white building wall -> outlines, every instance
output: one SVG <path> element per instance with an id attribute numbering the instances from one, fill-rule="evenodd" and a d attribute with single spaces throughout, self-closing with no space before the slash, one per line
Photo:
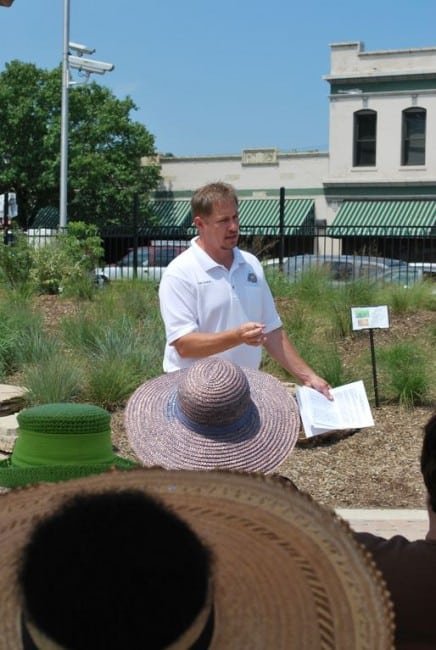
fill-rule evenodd
<path id="1" fill-rule="evenodd" d="M 161 158 L 161 173 L 163 180 L 160 189 L 170 191 L 191 191 L 207 183 L 217 181 L 224 181 L 232 184 L 237 190 L 251 190 L 260 191 L 277 190 L 283 186 L 294 191 L 313 189 L 322 190 L 321 178 L 326 175 L 328 168 L 328 155 L 325 153 L 277 154 L 275 163 L 243 163 L 244 155 L 231 157 L 177 158 Z"/>
<path id="2" fill-rule="evenodd" d="M 436 47 L 413 48 L 397 50 L 391 50 L 365 51 L 363 42 L 355 42 L 333 43 L 331 47 L 331 57 L 330 76 L 349 78 L 353 76 L 367 77 L 385 74 L 387 70 L 391 73 L 404 74 L 405 69 L 411 73 L 433 72 L 436 68 Z"/>
<path id="3" fill-rule="evenodd" d="M 372 52 L 363 52 L 361 43 L 344 44 L 332 44 L 331 49 L 331 73 L 324 78 L 333 83 L 346 83 L 349 89 L 330 96 L 329 139 L 330 165 L 327 181 L 343 182 L 376 183 L 386 182 L 397 183 L 436 182 L 436 48 L 429 48 Z M 426 129 L 426 164 L 417 166 L 401 166 L 402 127 L 402 111 L 413 107 L 424 108 L 427 112 Z M 377 112 L 377 136 L 376 165 L 372 167 L 353 167 L 354 112 L 367 108 Z M 403 82 L 402 90 L 382 91 L 381 84 L 392 81 Z M 414 89 L 416 82 L 425 79 L 434 79 L 434 89 Z M 373 82 L 373 92 L 368 92 L 366 85 L 369 81 Z"/>
<path id="4" fill-rule="evenodd" d="M 379 182 L 384 181 L 397 182 L 436 181 L 436 146 L 431 145 L 436 142 L 436 92 L 412 93 L 393 95 L 368 94 L 364 97 L 350 96 L 336 96 L 331 99 L 330 110 L 330 131 L 329 146 L 330 152 L 329 179 L 337 181 Z M 402 111 L 415 106 L 426 109 L 427 113 L 426 136 L 426 164 L 417 166 L 401 166 L 402 118 Z M 377 138 L 376 165 L 372 167 L 353 167 L 353 127 L 354 113 L 365 108 L 377 111 Z"/>

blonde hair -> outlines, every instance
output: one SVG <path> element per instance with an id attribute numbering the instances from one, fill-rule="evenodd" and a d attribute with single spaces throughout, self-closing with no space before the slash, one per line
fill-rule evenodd
<path id="1" fill-rule="evenodd" d="M 221 182 L 215 182 L 203 186 L 195 191 L 191 199 L 191 205 L 192 217 L 199 216 L 209 216 L 212 214 L 214 206 L 221 201 L 234 201 L 236 206 L 238 206 L 238 200 L 236 192 L 233 186 L 229 184 Z"/>

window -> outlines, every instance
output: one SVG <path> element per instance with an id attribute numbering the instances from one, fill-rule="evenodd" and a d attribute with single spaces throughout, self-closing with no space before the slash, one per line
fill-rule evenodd
<path id="1" fill-rule="evenodd" d="M 425 146 L 426 124 L 426 110 L 421 108 L 411 108 L 403 111 L 402 130 L 402 165 L 425 165 Z"/>
<path id="2" fill-rule="evenodd" d="M 369 110 L 362 110 L 354 113 L 354 147 L 353 166 L 375 166 L 376 162 L 376 134 L 377 112 Z"/>

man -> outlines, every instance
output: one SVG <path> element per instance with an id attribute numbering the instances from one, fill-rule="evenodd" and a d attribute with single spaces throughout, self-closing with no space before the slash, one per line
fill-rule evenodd
<path id="1" fill-rule="evenodd" d="M 197 359 L 217 354 L 243 367 L 260 368 L 262 345 L 276 361 L 303 384 L 319 391 L 331 400 L 330 388 L 327 382 L 313 371 L 300 356 L 285 333 L 261 265 L 254 255 L 242 251 L 237 247 L 239 232 L 238 201 L 234 188 L 230 185 L 218 182 L 206 185 L 196 191 L 191 200 L 193 220 L 199 235 L 192 240 L 192 246 L 173 260 L 162 275 L 159 292 L 161 314 L 165 324 L 167 341 L 163 366 L 165 371 L 169 372 L 188 367 Z"/>
<path id="2" fill-rule="evenodd" d="M 421 456 L 421 471 L 428 494 L 427 503 L 429 518 L 429 530 L 424 540 L 410 541 L 400 535 L 385 539 L 369 533 L 355 533 L 356 537 L 373 555 L 375 561 L 384 576 L 392 597 L 395 612 L 396 634 L 396 648 L 414 649 L 436 648 L 436 627 L 434 619 L 434 605 L 436 594 L 436 412 L 424 426 L 424 437 Z"/>

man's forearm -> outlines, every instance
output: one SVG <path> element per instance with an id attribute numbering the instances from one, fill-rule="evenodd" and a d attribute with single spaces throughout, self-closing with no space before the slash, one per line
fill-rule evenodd
<path id="1" fill-rule="evenodd" d="M 252 346 L 259 346 L 265 343 L 266 338 L 263 331 L 264 327 L 261 323 L 247 322 L 235 328 L 216 333 L 193 332 L 177 339 L 173 344 L 181 358 L 201 358 L 223 352 L 242 344 L 246 344 Z"/>
<path id="2" fill-rule="evenodd" d="M 223 352 L 234 347 L 239 344 L 237 328 L 217 333 L 208 333 L 196 332 L 188 334 L 175 341 L 173 344 L 181 358 L 202 358 Z"/>
<path id="3" fill-rule="evenodd" d="M 285 369 L 297 379 L 303 383 L 309 382 L 315 373 L 302 358 L 287 337 L 282 327 L 267 334 L 265 347 L 269 354 Z"/>
<path id="4" fill-rule="evenodd" d="M 333 397 L 330 391 L 331 387 L 322 377 L 318 376 L 302 358 L 289 340 L 283 328 L 279 328 L 267 334 L 264 345 L 270 355 L 284 368 L 304 385 L 311 387 L 319 391 L 328 399 L 332 400 Z"/>

